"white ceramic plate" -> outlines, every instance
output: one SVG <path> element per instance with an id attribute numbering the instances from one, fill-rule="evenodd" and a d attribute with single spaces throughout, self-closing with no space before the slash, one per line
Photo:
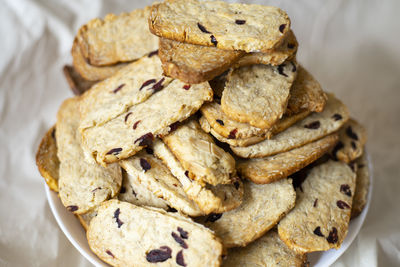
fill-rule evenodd
<path id="1" fill-rule="evenodd" d="M 68 212 L 61 202 L 56 193 L 50 190 L 45 183 L 45 189 L 48 201 L 53 214 L 57 222 L 64 233 L 69 240 L 83 256 L 95 266 L 109 266 L 109 265 L 101 261 L 90 249 L 87 242 L 85 231 L 76 217 L 70 212 Z M 371 162 L 369 156 L 367 156 L 370 173 L 370 182 L 367 205 L 359 216 L 351 221 L 347 235 L 339 250 L 332 249 L 324 252 L 316 252 L 308 254 L 308 259 L 311 267 L 327 267 L 334 263 L 344 252 L 351 244 L 359 232 L 367 214 L 371 200 L 373 179 L 372 176 L 373 172 Z"/>

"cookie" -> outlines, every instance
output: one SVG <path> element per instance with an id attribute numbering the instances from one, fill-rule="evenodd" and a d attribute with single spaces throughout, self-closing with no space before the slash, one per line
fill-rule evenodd
<path id="1" fill-rule="evenodd" d="M 72 46 L 71 53 L 73 62 L 73 66 L 83 79 L 90 81 L 100 81 L 105 79 L 113 75 L 129 63 L 117 63 L 112 65 L 106 66 L 95 66 L 90 64 L 82 54 L 77 40 L 75 39 Z"/>
<path id="2" fill-rule="evenodd" d="M 338 140 L 338 134 L 334 133 L 316 141 L 307 144 L 298 148 L 271 156 L 262 158 L 248 159 L 242 159 L 237 162 L 237 169 L 241 176 L 248 179 L 257 184 L 267 184 L 289 176 L 303 168 L 319 158 L 331 149 L 335 145 Z"/>
<path id="3" fill-rule="evenodd" d="M 90 128 L 83 131 L 83 146 L 87 156 L 95 158 L 98 163 L 105 164 L 110 163 L 130 157 L 151 143 L 154 138 L 159 135 L 165 135 L 171 130 L 170 126 L 178 121 L 182 121 L 189 117 L 199 109 L 204 102 L 212 100 L 212 91 L 207 83 L 192 85 L 189 87 L 178 80 L 173 80 L 170 84 L 166 85 L 162 90 L 156 93 L 143 102 L 131 107 L 125 112 L 112 119 L 103 125 Z"/>
<path id="4" fill-rule="evenodd" d="M 82 96 L 81 100 L 80 109 L 81 118 L 80 127 L 81 131 L 87 128 L 103 124 L 123 113 L 133 106 L 143 102 L 156 92 L 168 86 L 172 79 L 162 75 L 162 70 L 160 61 L 157 55 L 149 57 L 144 57 L 130 64 L 108 79 L 98 83 Z"/>
<path id="5" fill-rule="evenodd" d="M 158 197 L 149 190 L 147 186 L 147 181 L 141 181 L 139 175 L 130 175 L 125 171 L 123 171 L 123 180 L 120 192 L 119 191 L 118 200 L 123 201 L 139 206 L 147 206 L 159 208 L 166 210 L 170 209 L 167 202 L 163 199 Z"/>
<path id="6" fill-rule="evenodd" d="M 258 64 L 273 65 L 275 66 L 280 65 L 286 61 L 291 59 L 295 57 L 298 47 L 298 43 L 294 34 L 291 29 L 286 35 L 281 45 L 278 46 L 278 47 L 267 52 L 256 52 L 248 53 L 243 56 L 239 60 L 234 66 L 242 66 Z"/>
<path id="7" fill-rule="evenodd" d="M 224 50 L 212 47 L 183 43 L 163 38 L 160 38 L 159 49 L 159 54 L 164 72 L 168 76 L 179 79 L 182 81 L 190 84 L 208 81 L 221 74 L 234 64 L 241 57 L 246 53 L 242 51 Z"/>
<path id="8" fill-rule="evenodd" d="M 171 214 L 159 209 L 139 207 L 132 204 L 115 200 L 111 200 L 102 204 L 99 209 L 98 214 L 91 222 L 87 233 L 87 237 L 91 250 L 104 261 L 113 266 L 149 266 L 153 265 L 162 266 L 220 266 L 223 248 L 221 244 L 211 231 L 185 217 L 175 214 Z"/>
<path id="9" fill-rule="evenodd" d="M 188 178 L 191 176 L 190 172 L 184 169 L 180 163 L 164 143 L 160 140 L 156 140 L 153 146 L 154 154 L 163 161 L 163 162 L 170 170 L 173 175 L 178 179 L 182 186 L 188 197 L 196 202 L 200 209 L 204 211 L 205 214 L 215 213 L 219 213 L 231 210 L 237 208 L 242 203 L 243 193 L 243 185 L 240 179 L 236 178 L 233 184 L 210 186 L 204 187 L 195 180 Z"/>
<path id="10" fill-rule="evenodd" d="M 286 13 L 278 8 L 269 6 L 242 4 L 230 4 L 220 1 L 214 1 L 206 2 L 194 0 L 174 0 L 152 5 L 151 11 L 149 19 L 149 27 L 151 32 L 158 36 L 182 42 L 207 46 L 214 46 L 218 48 L 229 50 L 243 50 L 247 52 L 267 52 L 271 49 L 277 47 L 290 29 L 290 20 Z"/>
<path id="11" fill-rule="evenodd" d="M 304 267 L 307 266 L 307 254 L 298 254 L 288 248 L 280 239 L 276 231 L 277 230 L 272 230 L 260 238 L 245 247 L 239 248 L 232 248 L 228 250 L 228 254 L 222 265 L 224 267 L 243 267 L 264 266 L 268 267 L 279 266 Z"/>
<path id="12" fill-rule="evenodd" d="M 311 169 L 307 177 L 297 190 L 297 198 L 295 208 L 282 219 L 278 226 L 278 232 L 281 239 L 290 248 L 300 253 L 307 253 L 315 251 L 324 251 L 333 248 L 338 249 L 343 241 L 347 233 L 351 210 L 352 202 L 352 195 L 354 194 L 356 175 L 347 164 L 330 160 Z"/>
<path id="13" fill-rule="evenodd" d="M 59 164 L 60 164 L 59 160 L 57 156 L 57 149 L 55 133 L 55 126 L 52 126 L 46 133 L 42 139 L 37 151 L 36 156 L 36 164 L 41 175 L 45 179 L 46 183 L 51 190 L 58 192 L 59 168 Z"/>
<path id="14" fill-rule="evenodd" d="M 179 161 L 184 169 L 188 170 L 193 176 L 195 180 L 204 186 L 207 183 L 211 185 L 226 184 L 232 183 L 231 177 L 236 171 L 234 158 L 228 153 L 221 148 L 217 146 L 211 136 L 202 130 L 198 122 L 192 119 L 180 126 L 169 134 L 162 138 L 169 149 Z"/>
<path id="15" fill-rule="evenodd" d="M 323 111 L 325 105 L 327 100 L 327 96 L 323 91 L 320 84 L 318 82 L 305 68 L 299 65 L 298 70 L 297 77 L 293 84 L 291 91 L 291 96 L 289 99 L 286 112 L 288 114 L 295 114 L 300 112 L 306 110 L 313 112 L 319 112 Z"/>
<path id="16" fill-rule="evenodd" d="M 128 159 L 120 161 L 119 163 L 132 178 L 146 186 L 149 191 L 156 196 L 166 201 L 170 206 L 183 213 L 192 216 L 199 216 L 204 214 L 194 202 L 188 198 L 181 185 L 178 179 L 174 177 L 166 166 L 161 161 L 151 154 L 149 154 L 145 151 L 141 151 Z"/>
<path id="17" fill-rule="evenodd" d="M 367 204 L 369 187 L 370 181 L 370 176 L 367 157 L 364 153 L 360 158 L 358 158 L 355 162 L 357 166 L 357 172 L 356 185 L 353 199 L 353 203 L 351 213 L 351 217 L 352 219 L 358 216 L 362 211 Z"/>
<path id="18" fill-rule="evenodd" d="M 227 247 L 245 246 L 249 243 L 255 240 L 277 224 L 282 217 L 294 207 L 296 198 L 296 194 L 293 188 L 291 179 L 284 179 L 280 181 L 266 185 L 257 185 L 249 181 L 244 181 L 244 194 L 243 203 L 238 208 L 224 213 L 216 214 L 212 214 L 208 216 L 200 218 L 197 221 L 203 224 L 215 232 L 216 235 L 221 239 L 224 246 Z"/>
<path id="19" fill-rule="evenodd" d="M 259 143 L 246 147 L 231 147 L 232 151 L 237 155 L 244 158 L 266 157 L 294 149 L 319 139 L 336 131 L 349 119 L 349 113 L 347 107 L 339 100 L 330 93 L 324 110 L 320 113 L 313 113 L 309 116 L 293 125 L 269 140 L 265 140 Z"/>
<path id="20" fill-rule="evenodd" d="M 87 212 L 83 214 L 76 215 L 79 221 L 85 230 L 86 231 L 88 230 L 90 223 L 93 218 L 97 216 L 97 208 L 94 208 L 94 209 Z"/>
<path id="21" fill-rule="evenodd" d="M 332 155 L 339 160 L 344 162 L 349 163 L 353 161 L 361 156 L 363 152 L 363 148 L 367 140 L 367 136 L 365 128 L 363 126 L 353 119 L 349 119 L 347 123 L 343 125 L 339 132 L 339 142 L 332 151 Z"/>
<path id="22" fill-rule="evenodd" d="M 245 66 L 235 69 L 228 74 L 221 100 L 221 108 L 224 113 L 232 119 L 241 122 L 248 123 L 253 126 L 258 128 L 267 129 L 271 128 L 282 116 L 286 109 L 288 99 L 290 95 L 290 89 L 296 76 L 297 70 L 295 62 L 291 61 L 275 67 L 270 65 L 257 65 Z"/>
<path id="23" fill-rule="evenodd" d="M 76 97 L 65 100 L 58 111 L 56 127 L 57 153 L 60 162 L 58 186 L 59 190 L 59 196 L 63 204 L 68 210 L 77 214 L 83 214 L 97 206 L 102 202 L 117 195 L 120 189 L 122 180 L 121 169 L 117 164 L 108 165 L 107 169 L 96 164 L 86 162 L 81 147 L 81 136 L 78 130 L 79 120 L 79 98 Z"/>
<path id="24" fill-rule="evenodd" d="M 88 60 L 89 64 L 97 66 L 111 65 L 120 62 L 127 62 L 135 60 L 153 51 L 158 49 L 158 38 L 149 32 L 147 20 L 150 10 L 150 6 L 143 9 L 137 9 L 129 13 L 123 13 L 119 15 L 109 14 L 105 16 L 104 20 L 96 18 L 81 27 L 78 32 L 77 39 L 83 56 Z"/>
<path id="25" fill-rule="evenodd" d="M 95 83 L 96 82 L 89 81 L 85 79 L 75 70 L 73 66 L 65 65 L 63 68 L 63 72 L 69 86 L 74 94 L 75 95 L 80 95 L 91 88 Z"/>

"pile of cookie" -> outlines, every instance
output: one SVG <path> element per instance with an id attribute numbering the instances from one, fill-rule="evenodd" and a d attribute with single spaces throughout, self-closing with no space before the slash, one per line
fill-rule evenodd
<path id="1" fill-rule="evenodd" d="M 298 44 L 286 13 L 276 7 L 191 0 L 168 0 L 139 10 L 92 20 L 80 28 L 72 47 L 73 66 L 66 66 L 63 71 L 76 96 L 64 101 L 57 114 L 57 123 L 44 136 L 36 156 L 38 168 L 50 188 L 57 192 L 65 208 L 75 214 L 87 231 L 89 246 L 98 257 L 113 266 L 292 266 L 307 265 L 307 253 L 339 248 L 347 233 L 350 219 L 359 215 L 366 203 L 369 183 L 368 165 L 363 150 L 366 140 L 366 131 L 355 119 L 350 119 L 347 107 L 332 94 L 324 92 L 312 75 L 296 61 Z"/>

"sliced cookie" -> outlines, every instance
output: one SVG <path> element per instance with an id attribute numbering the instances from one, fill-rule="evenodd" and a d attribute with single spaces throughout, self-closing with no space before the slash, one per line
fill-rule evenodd
<path id="1" fill-rule="evenodd" d="M 182 121 L 189 117 L 199 109 L 204 102 L 212 100 L 212 90 L 207 83 L 192 85 L 189 88 L 183 83 L 178 80 L 174 80 L 160 91 L 156 93 L 143 102 L 131 107 L 123 113 L 114 118 L 103 125 L 86 129 L 82 132 L 84 149 L 88 157 L 95 158 L 98 163 L 105 164 L 115 162 L 133 155 L 144 147 L 150 144 L 154 138 L 159 135 L 165 135 L 171 130 L 170 126 L 178 121 Z"/>
<path id="2" fill-rule="evenodd" d="M 338 134 L 334 133 L 316 141 L 307 144 L 298 148 L 272 156 L 261 158 L 239 160 L 237 163 L 237 169 L 241 176 L 248 179 L 257 184 L 267 184 L 284 178 L 298 171 L 319 158 L 331 149 L 335 145 L 338 140 Z"/>
<path id="3" fill-rule="evenodd" d="M 280 266 L 303 267 L 307 266 L 307 254 L 298 254 L 292 250 L 289 249 L 280 239 L 276 231 L 277 230 L 271 230 L 263 236 L 245 247 L 239 248 L 232 248 L 228 250 L 228 254 L 222 265 L 224 267 L 242 267 L 265 266 L 271 267 L 276 266 Z"/>
<path id="4" fill-rule="evenodd" d="M 352 219 L 358 216 L 362 211 L 367 204 L 369 187 L 370 181 L 370 174 L 369 170 L 367 157 L 366 157 L 365 152 L 361 157 L 356 160 L 355 163 L 357 166 L 357 171 L 356 186 L 353 199 L 353 203 L 351 213 L 351 217 Z"/>
<path id="5" fill-rule="evenodd" d="M 239 58 L 243 56 L 245 52 L 242 51 L 224 50 L 212 47 L 183 43 L 163 38 L 160 38 L 159 49 L 159 54 L 164 72 L 168 76 L 179 79 L 190 84 L 208 81 L 221 74 L 234 64 Z"/>
<path id="6" fill-rule="evenodd" d="M 306 110 L 313 112 L 319 112 L 323 111 L 325 105 L 327 100 L 327 96 L 323 91 L 320 84 L 318 82 L 305 68 L 299 65 L 298 70 L 297 77 L 294 82 L 290 92 L 291 96 L 289 99 L 286 112 L 288 114 L 295 114 L 300 112 Z"/>
<path id="7" fill-rule="evenodd" d="M 283 115 L 286 109 L 288 99 L 290 95 L 290 89 L 296 76 L 297 70 L 295 62 L 291 61 L 275 67 L 270 65 L 254 65 L 241 67 L 234 70 L 228 74 L 221 100 L 221 109 L 225 114 L 234 120 L 241 122 L 248 123 L 253 126 L 258 128 L 267 129 L 271 128 Z"/>
<path id="8" fill-rule="evenodd" d="M 212 213 L 220 213 L 237 208 L 242 203 L 243 191 L 243 184 L 237 176 L 233 184 L 211 186 L 209 185 L 204 187 L 195 180 L 189 178 L 191 175 L 189 171 L 185 170 L 173 154 L 161 140 L 156 140 L 153 145 L 154 153 L 157 157 L 161 159 L 170 170 L 173 175 L 178 179 L 182 186 L 188 197 L 196 202 L 202 211 L 207 214 Z"/>
<path id="9" fill-rule="evenodd" d="M 65 65 L 63 68 L 63 72 L 68 84 L 70 87 L 74 95 L 80 95 L 91 88 L 95 83 L 96 82 L 86 80 L 75 70 L 73 66 Z"/>
<path id="10" fill-rule="evenodd" d="M 211 231 L 183 216 L 169 213 L 159 209 L 139 207 L 129 203 L 116 200 L 111 200 L 102 204 L 98 211 L 98 215 L 92 219 L 87 233 L 87 237 L 90 248 L 99 258 L 113 266 L 150 266 L 154 265 L 165 266 L 220 266 L 223 248 L 221 244 Z"/>
<path id="11" fill-rule="evenodd" d="M 150 6 L 143 9 L 137 9 L 129 13 L 122 13 L 119 15 L 109 14 L 105 16 L 104 20 L 96 18 L 90 21 L 78 30 L 77 39 L 83 56 L 88 60 L 89 64 L 97 66 L 111 65 L 120 62 L 126 62 L 135 60 L 153 51 L 158 49 L 158 38 L 150 33 L 147 21 L 150 11 Z"/>
<path id="12" fill-rule="evenodd" d="M 207 183 L 211 185 L 226 184 L 232 183 L 232 175 L 234 175 L 236 171 L 234 158 L 228 153 L 221 148 L 217 146 L 211 136 L 202 130 L 198 122 L 192 119 L 177 127 L 178 128 L 162 138 L 164 142 L 179 161 L 184 169 L 188 170 L 192 175 L 195 180 L 204 186 Z"/>
<path id="13" fill-rule="evenodd" d="M 105 79 L 113 75 L 129 63 L 117 63 L 112 65 L 106 66 L 95 66 L 90 64 L 82 54 L 80 47 L 77 40 L 75 39 L 72 46 L 71 53 L 73 62 L 73 66 L 83 79 L 90 81 L 100 81 Z"/>
<path id="14" fill-rule="evenodd" d="M 347 233 L 350 217 L 352 202 L 352 197 L 354 193 L 356 179 L 356 175 L 347 164 L 330 160 L 311 169 L 307 177 L 297 190 L 297 198 L 295 208 L 281 220 L 278 226 L 278 232 L 280 237 L 288 247 L 300 253 L 306 253 L 316 251 L 324 251 L 333 248 L 339 249 Z"/>
<path id="15" fill-rule="evenodd" d="M 339 142 L 332 151 L 332 156 L 343 162 L 348 163 L 353 161 L 361 156 L 363 152 L 363 148 L 367 140 L 367 134 L 365 129 L 363 126 L 353 119 L 350 119 L 347 123 L 343 125 L 339 132 Z"/>
<path id="16" fill-rule="evenodd" d="M 261 236 L 276 225 L 282 217 L 294 207 L 296 198 L 296 194 L 293 188 L 291 179 L 284 179 L 280 181 L 266 185 L 257 185 L 249 181 L 244 181 L 244 195 L 243 202 L 238 208 L 224 213 L 216 214 L 211 214 L 208 216 L 200 218 L 197 221 L 203 224 L 215 232 L 218 237 L 220 237 L 225 247 L 245 246 Z"/>
<path id="17" fill-rule="evenodd" d="M 248 53 L 243 56 L 239 60 L 235 65 L 238 66 L 242 66 L 258 64 L 274 65 L 275 66 L 280 65 L 286 61 L 291 59 L 295 57 L 298 47 L 298 43 L 294 34 L 291 29 L 286 35 L 281 45 L 278 46 L 278 47 L 267 52 L 256 52 Z"/>
<path id="18" fill-rule="evenodd" d="M 58 111 L 56 127 L 57 153 L 60 162 L 58 186 L 59 190 L 59 196 L 63 204 L 68 210 L 77 214 L 85 213 L 97 206 L 102 202 L 117 195 L 121 187 L 122 179 L 121 168 L 116 164 L 109 165 L 106 169 L 94 163 L 89 163 L 85 161 L 83 152 L 81 146 L 81 136 L 78 130 L 79 120 L 79 98 L 76 97 L 65 100 Z"/>
<path id="19" fill-rule="evenodd" d="M 206 2 L 194 0 L 173 0 L 153 5 L 149 19 L 149 27 L 151 32 L 161 37 L 178 41 L 183 42 L 207 46 L 214 46 L 222 49 L 231 50 L 243 50 L 247 52 L 267 52 L 271 49 L 277 47 L 290 29 L 290 20 L 286 13 L 278 8 L 269 6 L 242 4 L 230 4 L 220 1 L 215 2 L 213 1 Z"/>
<path id="20" fill-rule="evenodd" d="M 59 168 L 59 164 L 60 164 L 59 160 L 57 156 L 57 147 L 55 133 L 56 130 L 54 125 L 46 133 L 43 137 L 37 151 L 36 156 L 36 164 L 41 175 L 45 179 L 46 183 L 51 190 L 58 192 Z"/>
<path id="21" fill-rule="evenodd" d="M 179 181 L 174 177 L 166 166 L 161 161 L 151 154 L 144 151 L 142 151 L 137 154 L 129 158 L 130 159 L 120 161 L 119 164 L 125 169 L 128 174 L 138 181 L 146 186 L 149 191 L 158 197 L 166 201 L 170 206 L 183 213 L 192 216 L 199 216 L 204 214 L 199 208 L 196 203 L 188 198 Z"/>
<path id="22" fill-rule="evenodd" d="M 232 151 L 237 155 L 241 157 L 247 158 L 264 157 L 288 151 L 306 144 L 319 139 L 338 130 L 349 118 L 349 113 L 347 107 L 339 100 L 330 94 L 324 110 L 320 113 L 313 113 L 309 116 L 293 125 L 269 140 L 265 140 L 257 144 L 246 147 L 231 147 Z"/>

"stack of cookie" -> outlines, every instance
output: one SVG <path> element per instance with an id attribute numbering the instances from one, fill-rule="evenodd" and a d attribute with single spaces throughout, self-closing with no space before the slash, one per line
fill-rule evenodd
<path id="1" fill-rule="evenodd" d="M 65 66 L 64 72 L 76 96 L 63 102 L 57 115 L 57 122 L 44 137 L 37 153 L 37 166 L 50 188 L 58 193 L 63 205 L 77 216 L 86 230 L 90 249 L 104 261 L 114 266 L 151 266 L 158 263 L 164 266 L 301 266 L 307 263 L 307 253 L 340 247 L 346 235 L 350 218 L 358 215 L 366 204 L 369 176 L 363 149 L 367 139 L 364 128 L 349 116 L 348 108 L 332 94 L 324 92 L 313 76 L 296 61 L 297 42 L 286 13 L 278 8 L 266 6 L 190 0 L 170 0 L 126 14 L 107 15 L 104 20 L 94 19 L 79 29 L 72 48 L 73 66 Z"/>

